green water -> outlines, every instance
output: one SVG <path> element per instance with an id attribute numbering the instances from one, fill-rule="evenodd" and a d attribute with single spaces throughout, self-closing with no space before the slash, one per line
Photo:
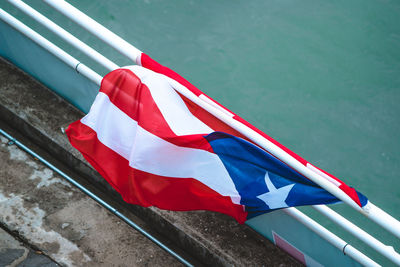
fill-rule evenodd
<path id="1" fill-rule="evenodd" d="M 400 122 L 400 1 L 337 1 L 333 3 L 322 1 L 125 1 L 86 1 L 70 0 L 72 4 L 163 64 L 173 68 L 206 93 L 314 164 L 332 173 L 367 196 L 374 203 L 396 217 L 400 219 Z M 51 17 L 120 65 L 131 64 L 117 53 L 38 1 L 33 0 L 28 2 Z M 400 242 L 364 218 L 343 205 L 337 205 L 336 209 L 400 251 Z M 77 57 L 81 56 L 39 27 L 34 27 Z M 338 228 L 306 208 L 302 208 L 336 233 Z M 32 25 L 36 25 L 17 12 L 10 12 Z M 355 240 L 355 246 L 372 255 L 370 251 Z M 339 233 L 347 240 L 353 240 L 343 232 Z M 104 75 L 106 70 L 93 67 Z M 381 263 L 388 265 L 388 261 L 377 258 Z"/>

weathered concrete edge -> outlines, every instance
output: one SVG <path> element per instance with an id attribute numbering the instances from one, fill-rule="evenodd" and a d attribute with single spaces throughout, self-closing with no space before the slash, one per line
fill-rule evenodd
<path id="1" fill-rule="evenodd" d="M 222 266 L 233 265 L 242 265 L 241 259 L 225 252 L 224 248 L 219 245 L 214 245 L 203 236 L 188 232 L 184 225 L 176 222 L 165 216 L 165 212 L 151 208 L 144 208 L 127 204 L 122 199 L 102 177 L 88 165 L 84 162 L 79 154 L 66 145 L 63 141 L 57 139 L 61 134 L 61 132 L 57 133 L 60 129 L 51 129 L 52 133 L 48 133 L 45 129 L 41 129 L 35 126 L 35 122 L 30 121 L 29 113 L 23 114 L 9 103 L 3 103 L 0 102 L 0 119 L 19 131 L 45 150 L 55 158 L 62 162 L 83 177 L 90 183 L 101 189 L 114 199 L 119 205 L 124 207 L 124 211 L 128 211 L 144 220 L 155 228 L 162 235 L 169 239 L 205 264 Z M 266 248 L 266 257 L 271 252 L 270 256 L 281 259 L 274 263 L 285 262 L 291 265 L 297 265 L 294 261 L 290 259 L 284 260 L 280 257 L 286 258 L 284 253 L 275 248 L 270 251 Z M 55 97 L 56 95 L 41 84 L 19 69 L 7 62 L 12 69 L 19 72 L 33 84 L 41 89 L 46 89 Z M 69 106 L 74 114 L 75 119 L 81 117 L 82 113 L 58 97 L 58 101 L 65 105 Z M 252 235 L 252 229 L 246 227 L 244 230 L 247 235 Z M 41 107 L 44 113 L 47 111 L 46 106 Z"/>
<path id="2" fill-rule="evenodd" d="M 4 235 L 9 235 L 21 248 L 25 249 L 27 253 L 14 259 L 15 260 L 11 262 L 11 265 L 6 265 L 9 266 L 14 266 L 15 263 L 19 266 L 25 264 L 28 257 L 33 257 L 29 254 L 37 253 L 36 257 L 46 261 L 49 266 L 61 266 L 59 263 L 50 257 L 41 250 L 31 243 L 18 233 L 9 230 L 6 225 L 3 224 L 3 222 L 0 222 L 0 231 Z M 1 254 L 0 252 L 0 256 L 1 258 Z M 0 236 L 1 238 L 1 233 Z"/>

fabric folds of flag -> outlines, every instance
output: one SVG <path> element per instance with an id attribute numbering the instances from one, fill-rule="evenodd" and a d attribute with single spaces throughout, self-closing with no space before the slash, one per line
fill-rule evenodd
<path id="1" fill-rule="evenodd" d="M 130 66 L 112 71 L 103 78 L 100 90 L 88 114 L 68 127 L 67 134 L 72 145 L 81 152 L 85 158 L 122 196 L 126 202 L 146 207 L 153 206 L 163 209 L 180 211 L 191 210 L 209 210 L 223 213 L 233 217 L 242 224 L 249 218 L 273 210 L 288 207 L 304 205 L 336 203 L 338 199 L 276 158 L 257 146 L 233 129 L 174 90 L 174 86 L 184 86 L 201 99 L 215 106 L 236 120 L 256 131 L 284 150 L 301 163 L 337 186 L 352 198 L 360 207 L 368 203 L 365 197 L 335 177 L 315 167 L 207 96 L 179 75 L 156 62 L 143 53 L 137 66 Z"/>

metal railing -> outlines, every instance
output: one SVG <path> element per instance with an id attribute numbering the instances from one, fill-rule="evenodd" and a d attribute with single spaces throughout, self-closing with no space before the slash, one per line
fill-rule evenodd
<path id="1" fill-rule="evenodd" d="M 319 174 L 304 166 L 300 166 L 285 152 L 276 147 L 263 137 L 257 134 L 249 128 L 243 125 L 205 100 L 198 97 L 179 84 L 173 88 L 186 97 L 249 138 L 272 154 L 275 155 L 290 166 L 334 195 L 350 206 L 387 230 L 400 239 L 400 222 L 370 202 L 365 207 L 361 208 L 342 191 L 325 179 Z M 68 3 L 62 0 L 43 0 L 49 5 L 113 48 L 132 61 L 140 64 L 140 56 L 142 52 Z M 80 62 L 4 11 L 0 8 L 0 18 L 7 23 L 49 51 L 85 77 L 100 85 L 102 77 L 85 65 Z M 115 69 L 119 66 L 105 57 L 66 31 L 20 0 L 7 0 L 13 5 L 44 26 L 83 53 L 110 71 Z M 315 205 L 313 208 L 359 239 L 379 253 L 400 266 L 400 255 L 390 246 L 384 244 L 336 212 L 324 205 Z M 288 208 L 284 211 L 352 258 L 363 265 L 374 266 L 378 264 L 306 215 L 295 208 Z"/>

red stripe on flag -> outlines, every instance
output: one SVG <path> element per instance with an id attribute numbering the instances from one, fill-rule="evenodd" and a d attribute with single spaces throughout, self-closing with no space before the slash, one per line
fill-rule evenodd
<path id="1" fill-rule="evenodd" d="M 155 72 L 162 74 L 170 78 L 175 80 L 187 88 L 191 91 L 198 96 L 203 93 L 193 85 L 177 73 L 174 71 L 160 64 L 147 55 L 143 53 L 141 55 L 141 65 L 146 68 L 154 71 Z"/>
<path id="2" fill-rule="evenodd" d="M 127 115 L 138 123 L 141 127 L 159 137 L 169 142 L 179 146 L 201 149 L 212 152 L 211 146 L 203 136 L 198 134 L 193 135 L 177 136 L 168 125 L 151 95 L 149 88 L 141 82 L 140 78 L 135 75 L 131 70 L 125 69 L 117 69 L 105 76 L 102 81 L 100 92 L 106 93 L 111 102 Z"/>
<path id="3" fill-rule="evenodd" d="M 247 217 L 247 212 L 245 212 L 242 205 L 233 204 L 230 198 L 219 194 L 202 183 L 192 178 L 174 178 L 155 175 L 132 168 L 127 160 L 103 144 L 98 140 L 96 132 L 78 120 L 70 125 L 66 131 L 70 142 L 74 147 L 80 151 L 85 158 L 113 187 L 123 198 L 126 202 L 146 207 L 153 206 L 163 209 L 179 211 L 198 210 L 210 210 L 226 214 L 232 216 L 240 223 L 244 223 Z"/>

